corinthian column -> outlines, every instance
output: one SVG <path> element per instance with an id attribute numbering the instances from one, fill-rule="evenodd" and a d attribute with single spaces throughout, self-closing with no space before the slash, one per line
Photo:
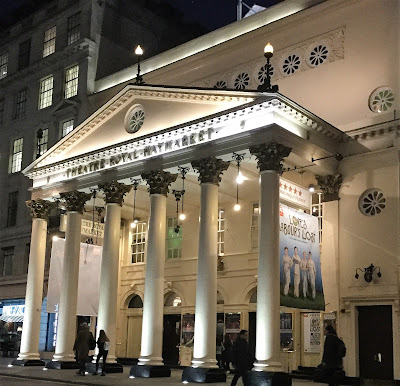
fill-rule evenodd
<path id="1" fill-rule="evenodd" d="M 177 176 L 161 170 L 157 170 L 142 174 L 142 178 L 147 181 L 150 198 L 150 212 L 148 224 L 147 252 L 145 285 L 143 309 L 142 335 L 141 342 L 141 353 L 138 365 L 131 368 L 131 376 L 141 377 L 164 376 L 169 377 L 171 373 L 169 368 L 163 365 L 162 352 L 163 320 L 164 293 L 165 240 L 166 230 L 166 198 L 169 191 L 169 185 L 176 180 Z"/>
<path id="2" fill-rule="evenodd" d="M 279 177 L 283 169 L 281 161 L 290 154 L 292 149 L 273 141 L 269 143 L 250 147 L 250 153 L 256 157 L 260 175 L 259 218 L 259 246 L 257 300 L 256 335 L 256 361 L 253 368 L 258 374 L 254 372 L 252 376 L 260 378 L 274 378 L 272 384 L 278 384 L 282 385 L 291 384 L 290 378 L 282 374 L 282 365 L 280 361 L 280 273 L 279 250 Z"/>
<path id="3" fill-rule="evenodd" d="M 61 285 L 57 335 L 56 347 L 52 362 L 49 362 L 46 367 L 59 369 L 75 367 L 75 355 L 73 348 L 76 332 L 76 320 L 77 304 L 80 250 L 81 226 L 81 221 L 85 203 L 91 198 L 91 194 L 75 191 L 64 193 L 60 193 L 60 197 L 64 201 L 67 212 L 67 226 L 65 236 L 65 243 L 63 273 Z"/>
<path id="4" fill-rule="evenodd" d="M 20 352 L 17 360 L 13 361 L 14 365 L 44 366 L 44 362 L 40 360 L 39 351 L 38 353 L 40 325 L 42 302 L 44 271 L 45 255 L 46 247 L 47 221 L 50 210 L 55 207 L 55 203 L 53 203 L 39 199 L 26 202 L 33 219 L 32 224 L 31 242 L 29 260 L 25 304 L 25 308 L 23 326 L 21 341 Z"/>
<path id="5" fill-rule="evenodd" d="M 109 183 L 99 184 L 99 188 L 104 192 L 104 197 L 106 205 L 104 236 L 101 269 L 99 307 L 97 323 L 97 334 L 103 329 L 110 340 L 110 345 L 106 362 L 112 364 L 113 372 L 123 372 L 122 366 L 116 363 L 115 351 L 116 335 L 116 319 L 118 299 L 118 279 L 119 257 L 120 230 L 121 218 L 121 208 L 125 194 L 129 192 L 132 187 L 115 181 Z"/>
<path id="6" fill-rule="evenodd" d="M 230 163 L 214 157 L 209 157 L 192 162 L 192 167 L 198 171 L 201 190 L 200 207 L 199 241 L 198 258 L 198 267 L 196 291 L 194 346 L 192 365 L 184 370 L 181 381 L 194 382 L 226 382 L 226 373 L 218 368 L 216 357 L 217 298 L 217 245 L 218 223 L 218 188 L 222 173 L 228 168 Z"/>

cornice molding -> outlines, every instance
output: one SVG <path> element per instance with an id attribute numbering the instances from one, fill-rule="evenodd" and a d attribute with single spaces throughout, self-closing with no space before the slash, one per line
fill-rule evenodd
<path id="1" fill-rule="evenodd" d="M 400 119 L 397 119 L 386 122 L 380 123 L 365 127 L 360 128 L 345 132 L 348 136 L 348 140 L 352 139 L 355 140 L 375 140 L 380 137 L 386 136 L 387 135 L 391 135 L 400 133 Z"/>

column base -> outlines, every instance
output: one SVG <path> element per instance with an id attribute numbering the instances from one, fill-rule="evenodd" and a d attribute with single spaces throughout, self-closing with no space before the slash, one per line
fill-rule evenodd
<path id="1" fill-rule="evenodd" d="M 292 379 L 288 373 L 280 372 L 274 372 L 254 371 L 250 371 L 245 374 L 244 379 L 244 384 L 247 386 L 292 386 Z"/>
<path id="2" fill-rule="evenodd" d="M 191 367 L 187 367 L 183 370 L 182 377 L 182 382 L 189 383 L 187 382 L 198 383 L 209 383 L 226 382 L 226 374 L 225 370 L 218 368 L 206 368 L 196 367 L 198 368 Z"/>
<path id="3" fill-rule="evenodd" d="M 51 361 L 47 363 L 45 367 L 49 369 L 55 369 L 59 370 L 70 369 L 79 369 L 80 367 L 79 363 L 75 361 Z"/>
<path id="4" fill-rule="evenodd" d="M 130 377 L 139 378 L 151 378 L 166 377 L 170 377 L 171 375 L 171 371 L 169 367 L 167 366 L 161 366 L 141 365 L 133 365 L 130 371 Z"/>
<path id="5" fill-rule="evenodd" d="M 105 370 L 106 373 L 122 373 L 123 371 L 123 367 L 121 364 L 117 363 L 108 363 L 107 361 L 106 365 Z M 86 364 L 86 368 L 89 373 L 95 373 L 96 369 L 96 364 L 92 362 Z M 104 365 L 103 363 L 99 363 L 99 369 L 101 369 L 102 370 Z"/>
<path id="6" fill-rule="evenodd" d="M 15 366 L 38 366 L 43 367 L 45 366 L 45 362 L 39 359 L 15 359 L 17 360 L 13 360 L 12 365 Z"/>

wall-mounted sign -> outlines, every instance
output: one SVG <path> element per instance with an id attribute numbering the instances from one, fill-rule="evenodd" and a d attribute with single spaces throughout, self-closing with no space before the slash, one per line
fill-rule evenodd
<path id="1" fill-rule="evenodd" d="M 81 235 L 90 237 L 95 238 L 104 238 L 104 225 L 103 223 L 95 222 L 86 219 L 82 219 L 81 224 Z M 65 232 L 66 232 L 67 222 L 67 215 L 65 214 L 61 214 L 60 219 L 60 228 L 59 226 L 60 231 Z"/>
<path id="2" fill-rule="evenodd" d="M 292 203 L 305 209 L 309 209 L 310 205 L 311 193 L 306 189 L 283 178 L 280 178 L 280 199 L 287 202 Z"/>
<path id="3" fill-rule="evenodd" d="M 24 314 L 25 309 L 25 305 L 11 305 L 9 306 L 3 306 L 2 316 L 23 316 Z"/>
<path id="4" fill-rule="evenodd" d="M 304 329 L 304 352 L 309 353 L 319 353 L 321 348 L 321 319 L 319 311 L 318 313 L 303 313 Z"/>

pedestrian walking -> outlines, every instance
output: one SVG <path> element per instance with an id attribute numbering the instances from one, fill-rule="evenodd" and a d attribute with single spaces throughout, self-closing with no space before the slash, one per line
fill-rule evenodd
<path id="1" fill-rule="evenodd" d="M 223 366 L 226 372 L 230 370 L 230 364 L 232 361 L 232 342 L 229 335 L 227 334 L 226 333 L 225 338 L 223 343 L 224 349 L 222 353 Z"/>
<path id="2" fill-rule="evenodd" d="M 230 386 L 235 386 L 241 376 L 242 380 L 247 371 L 251 370 L 252 362 L 251 357 L 247 340 L 248 340 L 248 332 L 245 330 L 241 330 L 238 337 L 234 343 L 232 349 L 232 354 L 233 364 L 235 368 L 235 373 Z"/>
<path id="3" fill-rule="evenodd" d="M 101 376 L 105 376 L 106 372 L 106 361 L 108 353 L 110 342 L 104 330 L 100 330 L 99 337 L 97 341 L 97 345 L 99 350 L 97 355 L 96 362 L 96 367 L 95 372 L 92 374 L 97 376 L 98 372 L 99 362 L 101 358 L 103 358 L 102 363 L 102 369 Z"/>
<path id="4" fill-rule="evenodd" d="M 74 348 L 73 348 L 76 353 L 76 358 L 80 365 L 79 371 L 76 373 L 84 377 L 86 370 L 86 365 L 88 358 L 89 350 L 94 349 L 96 343 L 92 333 L 89 330 L 87 323 L 83 323 L 78 333 L 74 344 Z"/>

